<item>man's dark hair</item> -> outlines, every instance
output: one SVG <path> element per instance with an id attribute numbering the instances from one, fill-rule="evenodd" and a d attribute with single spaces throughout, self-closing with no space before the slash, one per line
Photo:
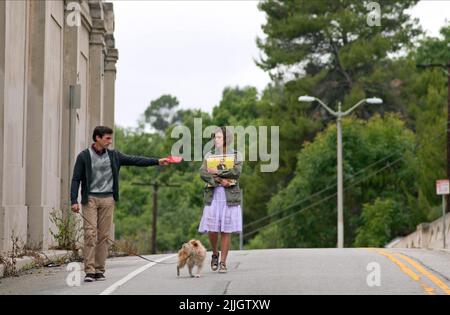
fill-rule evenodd
<path id="1" fill-rule="evenodd" d="M 110 128 L 106 126 L 98 126 L 94 129 L 93 136 L 93 141 L 96 142 L 96 137 L 98 136 L 101 138 L 103 138 L 104 135 L 111 135 L 113 134 L 113 130 Z"/>

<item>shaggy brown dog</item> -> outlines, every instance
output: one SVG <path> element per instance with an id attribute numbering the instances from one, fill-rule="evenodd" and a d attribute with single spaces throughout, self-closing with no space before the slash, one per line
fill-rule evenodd
<path id="1" fill-rule="evenodd" d="M 200 276 L 203 265 L 206 255 L 206 249 L 199 240 L 195 240 L 193 239 L 183 245 L 181 249 L 179 250 L 178 255 L 177 276 L 180 276 L 180 269 L 184 267 L 187 263 L 188 267 L 190 276 L 194 277 L 193 273 L 192 273 L 194 266 L 197 266 L 197 273 L 195 277 L 199 278 Z"/>

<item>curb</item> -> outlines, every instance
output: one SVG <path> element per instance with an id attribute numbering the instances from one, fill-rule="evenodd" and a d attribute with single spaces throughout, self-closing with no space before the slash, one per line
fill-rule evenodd
<path id="1" fill-rule="evenodd" d="M 63 259 L 72 255 L 72 251 L 54 250 L 49 250 L 35 253 L 41 258 L 44 263 L 50 263 L 53 261 L 57 261 Z M 20 272 L 26 270 L 31 269 L 37 266 L 36 259 L 35 257 L 25 256 L 21 258 L 16 258 L 15 272 Z M 0 264 L 0 278 L 4 277 L 6 268 L 4 264 Z"/>

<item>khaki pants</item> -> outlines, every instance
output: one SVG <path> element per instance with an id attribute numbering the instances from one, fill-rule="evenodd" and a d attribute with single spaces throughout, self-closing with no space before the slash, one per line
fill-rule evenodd
<path id="1" fill-rule="evenodd" d="M 84 255 L 85 273 L 105 273 L 105 264 L 108 253 L 108 246 L 111 228 L 112 227 L 115 202 L 113 196 L 104 198 L 89 196 L 88 204 L 82 207 L 83 214 L 86 219 L 84 222 Z"/>

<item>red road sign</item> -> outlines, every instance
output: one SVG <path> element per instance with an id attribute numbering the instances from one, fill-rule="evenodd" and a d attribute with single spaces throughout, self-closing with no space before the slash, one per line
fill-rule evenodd
<path id="1" fill-rule="evenodd" d="M 448 180 L 438 180 L 436 184 L 437 192 L 438 195 L 449 195 L 450 193 L 450 181 Z"/>

